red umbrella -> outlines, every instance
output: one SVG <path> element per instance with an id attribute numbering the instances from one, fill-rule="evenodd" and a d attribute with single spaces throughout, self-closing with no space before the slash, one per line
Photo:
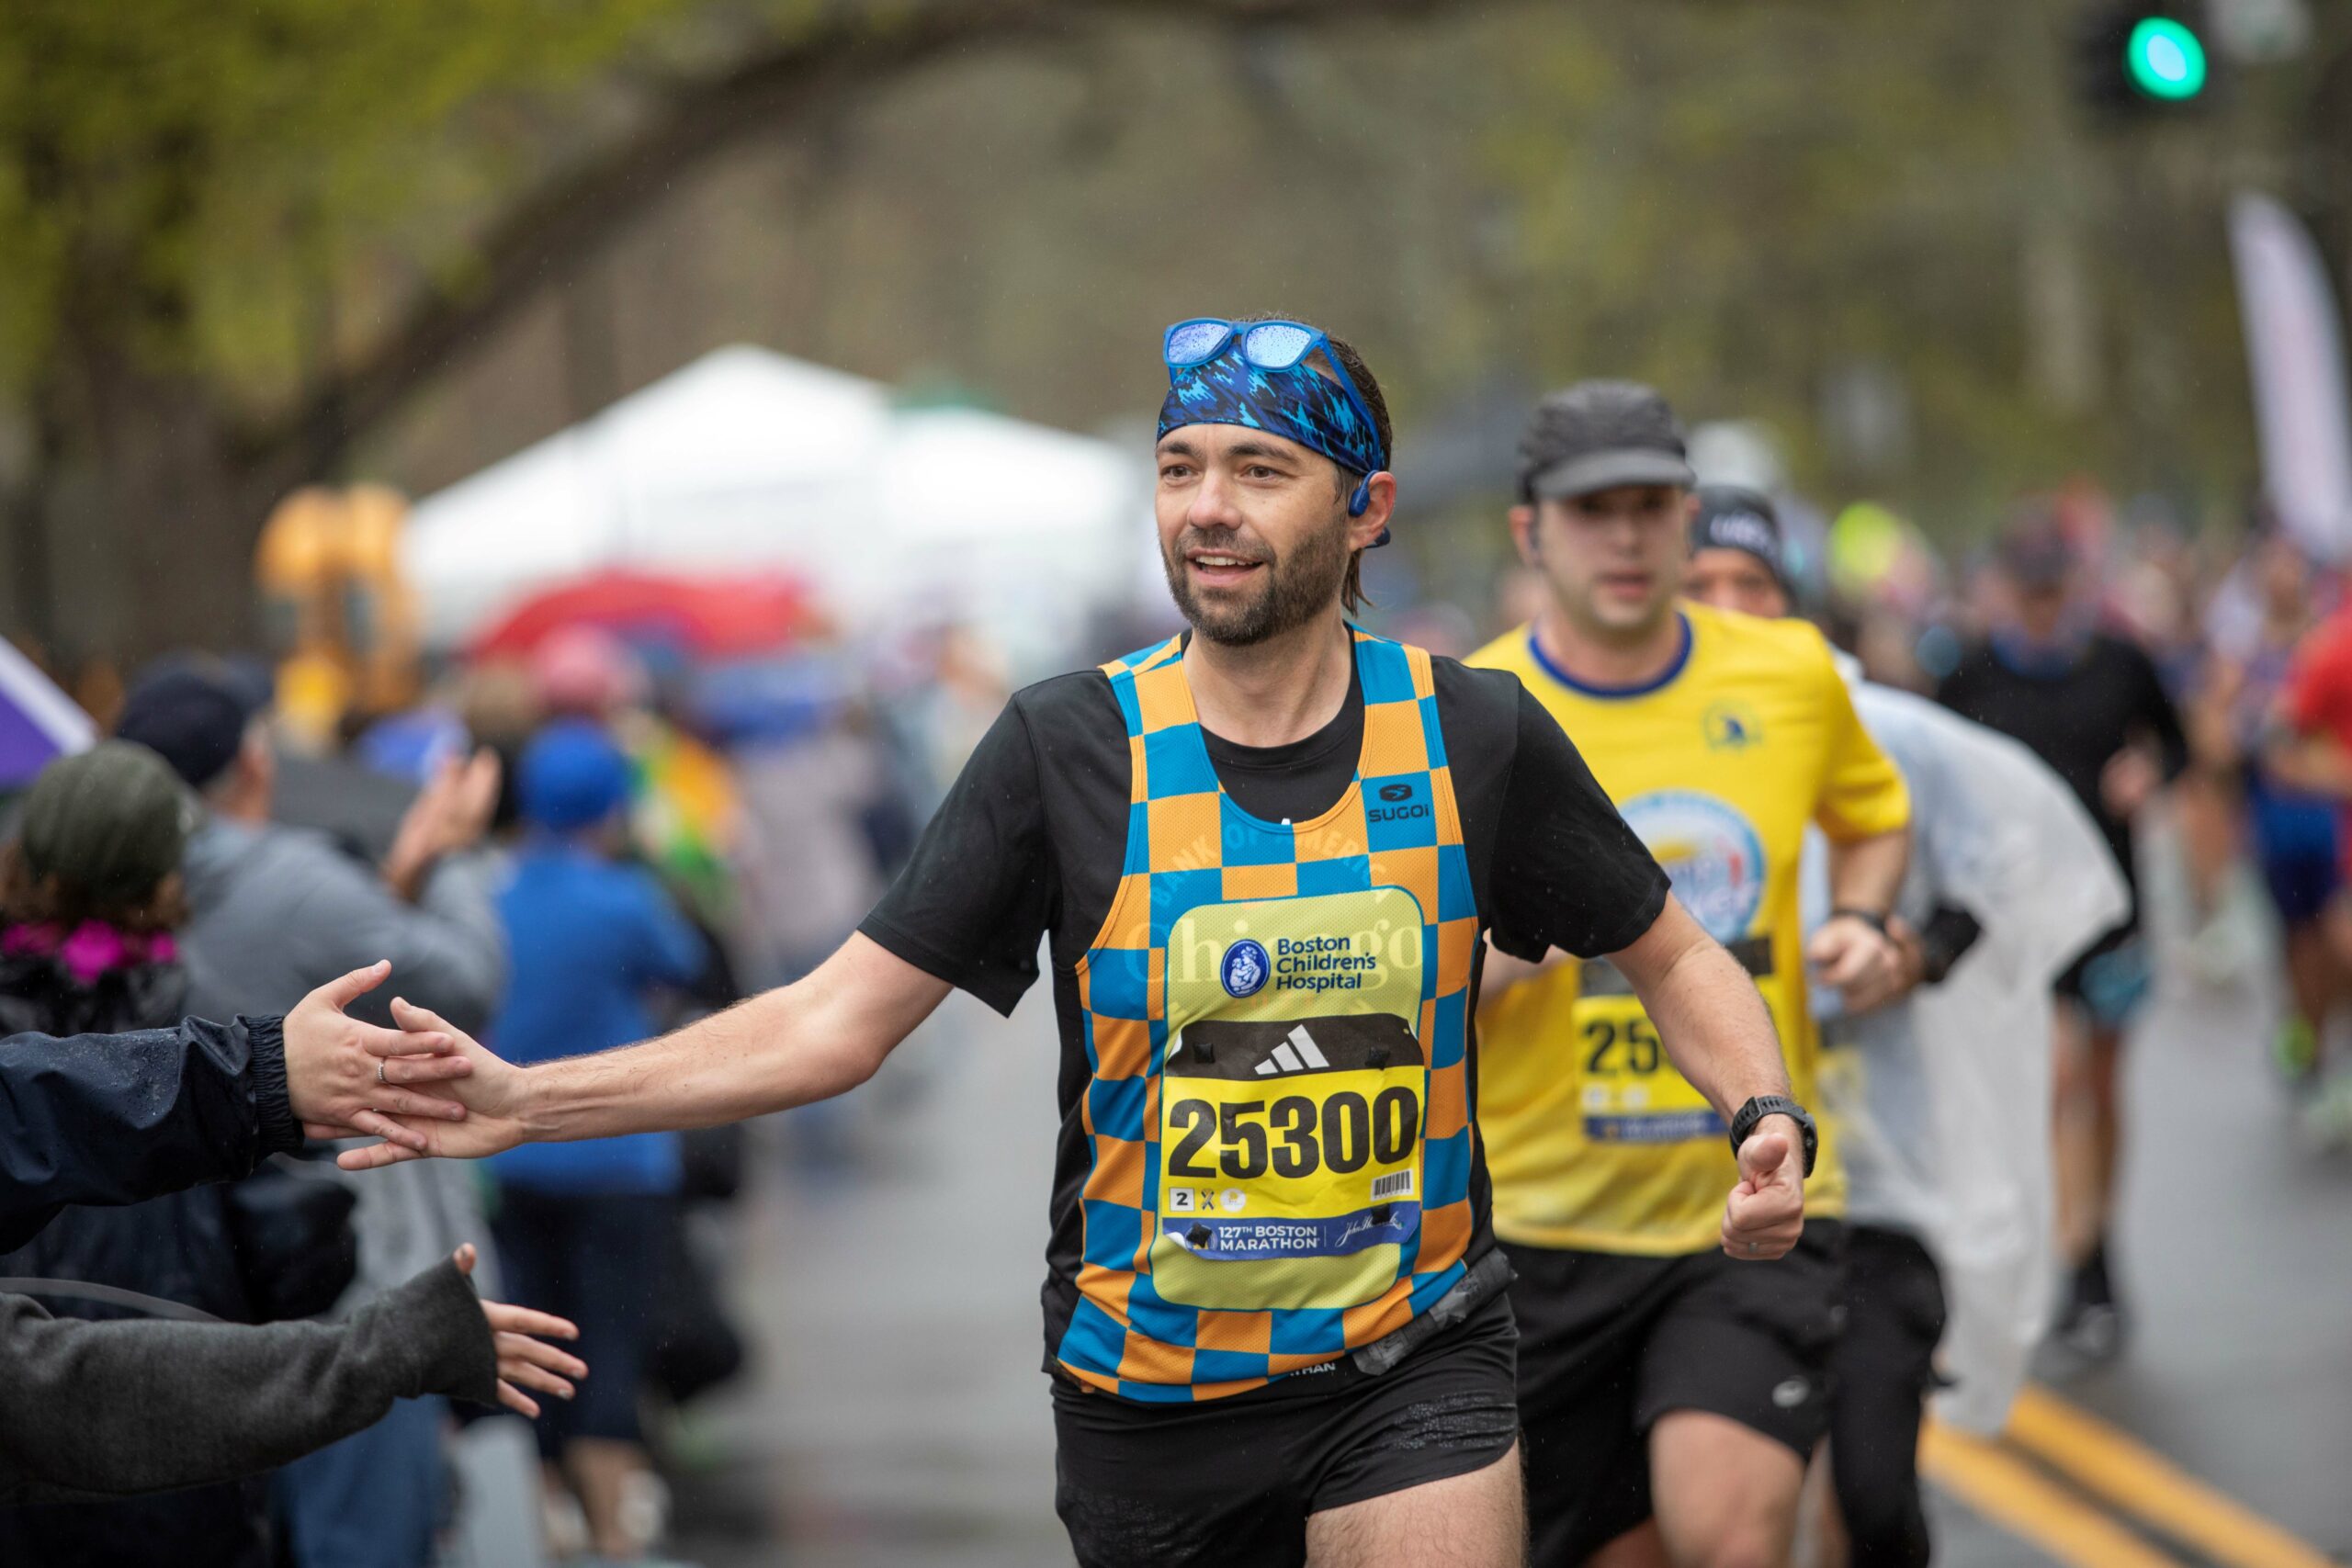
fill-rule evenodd
<path id="1" fill-rule="evenodd" d="M 468 657 L 528 656 L 548 636 L 570 626 L 596 626 L 634 644 L 673 648 L 702 659 L 741 658 L 779 651 L 815 628 L 818 619 L 806 589 L 793 578 L 773 573 L 719 580 L 702 580 L 612 570 L 568 583 L 531 597 L 470 641 Z"/>

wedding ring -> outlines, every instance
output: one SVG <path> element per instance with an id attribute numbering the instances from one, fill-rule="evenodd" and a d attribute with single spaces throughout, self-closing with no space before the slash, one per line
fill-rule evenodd
<path id="1" fill-rule="evenodd" d="M 375 1075 L 379 1085 L 388 1085 L 388 1080 L 385 1070 L 385 1063 L 380 1059 L 376 1063 Z"/>

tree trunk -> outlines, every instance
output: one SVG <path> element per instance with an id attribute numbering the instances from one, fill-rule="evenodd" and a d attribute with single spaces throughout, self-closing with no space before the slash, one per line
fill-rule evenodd
<path id="1" fill-rule="evenodd" d="M 130 666 L 179 648 L 222 651 L 251 647 L 257 617 L 251 579 L 252 549 L 267 503 L 232 456 L 228 430 L 201 385 L 191 378 L 149 375 L 109 350 L 82 355 L 76 367 L 83 443 L 61 453 L 36 499 L 50 581 L 33 589 L 50 608 L 45 640 L 61 669 L 101 654 Z"/>

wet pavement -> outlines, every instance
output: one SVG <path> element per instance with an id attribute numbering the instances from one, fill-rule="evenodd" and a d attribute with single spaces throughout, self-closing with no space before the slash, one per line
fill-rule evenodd
<path id="1" fill-rule="evenodd" d="M 2052 1382 L 2061 1393 L 2333 1558 L 2352 1562 L 2352 1155 L 2320 1153 L 2303 1140 L 2268 1065 L 2268 1009 L 2244 997 L 2171 998 L 2132 1043 L 2122 1202 L 2116 1247 L 2120 1290 L 2134 1311 L 2132 1337 L 2118 1360 Z"/>
<path id="2" fill-rule="evenodd" d="M 1037 1306 L 1053 1122 L 1054 1041 L 1049 1001 L 1042 987 L 1009 1021 L 958 996 L 874 1083 L 839 1108 L 762 1131 L 771 1157 L 734 1230 L 741 1254 L 730 1291 L 760 1357 L 756 1374 L 697 1411 L 686 1451 L 707 1456 L 680 1483 L 678 1554 L 713 1568 L 758 1565 L 1007 1568 L 1069 1562 L 1052 1509 L 1052 1442 Z M 2130 1072 L 2131 1140 L 2116 1253 L 2136 1327 L 2123 1357 L 2101 1369 L 2044 1368 L 2053 1391 L 2321 1551 L 2352 1560 L 2352 1156 L 2318 1156 L 2299 1143 L 2266 1061 L 2267 1008 L 2249 994 L 2160 998 L 2135 1044 Z M 1990 1523 L 1949 1496 L 1935 1497 L 1940 1562 L 1969 1568 L 2099 1561 L 2055 1535 Z M 2114 1506 L 2098 1505 L 2165 1562 L 2205 1561 Z M 853 1169 L 809 1168 L 792 1156 L 812 1146 L 852 1150 Z M 2254 1551 L 2236 1558 L 2252 1568 L 2298 1560 Z M 2039 1472 L 2079 1491 L 2063 1465 Z"/>
<path id="3" fill-rule="evenodd" d="M 1050 999 L 1041 986 L 1009 1021 L 959 994 L 854 1100 L 761 1130 L 786 1157 L 769 1161 L 738 1232 L 745 1247 L 732 1295 L 759 1361 L 755 1385 L 716 1394 L 697 1416 L 729 1454 L 725 1464 L 680 1486 L 678 1553 L 713 1568 L 758 1565 L 1012 1568 L 1070 1561 L 1052 1507 L 1053 1450 L 1039 1307 L 1054 1125 L 1055 1039 Z M 810 1166 L 809 1146 L 849 1151 L 850 1169 Z"/>

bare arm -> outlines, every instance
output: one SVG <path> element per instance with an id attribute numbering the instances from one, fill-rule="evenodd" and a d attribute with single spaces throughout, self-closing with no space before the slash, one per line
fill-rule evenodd
<path id="1" fill-rule="evenodd" d="M 1671 898 L 1643 937 L 1611 958 L 1633 984 L 1675 1067 L 1707 1098 L 1727 1122 L 1751 1097 L 1790 1094 L 1790 1084 L 1772 1021 L 1752 979 L 1727 952 L 1703 931 L 1677 900 Z M 1738 1150 L 1740 1179 L 1727 1199 L 1722 1234 L 1725 1251 L 1745 1261 L 1779 1258 L 1795 1244 L 1803 1229 L 1804 1165 L 1801 1130 L 1790 1117 L 1771 1116 L 1763 1119 Z"/>
<path id="2" fill-rule="evenodd" d="M 1611 958 L 1632 983 L 1676 1068 L 1713 1104 L 1726 1122 L 1750 1097 L 1789 1094 L 1790 1084 L 1772 1021 L 1751 976 L 1690 917 L 1678 899 L 1669 898 L 1658 918 L 1640 939 Z"/>
<path id="3" fill-rule="evenodd" d="M 1909 863 L 1910 829 L 1904 826 L 1885 832 L 1844 841 L 1831 840 L 1827 849 L 1831 895 L 1834 907 L 1869 908 L 1883 914 L 1892 908 Z"/>
<path id="4" fill-rule="evenodd" d="M 938 1006 L 952 987 L 857 933 L 810 976 L 649 1043 L 518 1069 L 420 1009 L 396 1002 L 395 1014 L 404 1027 L 455 1034 L 475 1071 L 440 1091 L 464 1100 L 469 1113 L 462 1122 L 401 1120 L 429 1145 L 424 1154 L 474 1158 L 525 1142 L 563 1141 L 720 1124 L 839 1095 L 867 1080 L 895 1047 Z M 360 1169 L 421 1156 L 418 1151 L 379 1144 L 341 1155 L 345 1168 Z"/>

